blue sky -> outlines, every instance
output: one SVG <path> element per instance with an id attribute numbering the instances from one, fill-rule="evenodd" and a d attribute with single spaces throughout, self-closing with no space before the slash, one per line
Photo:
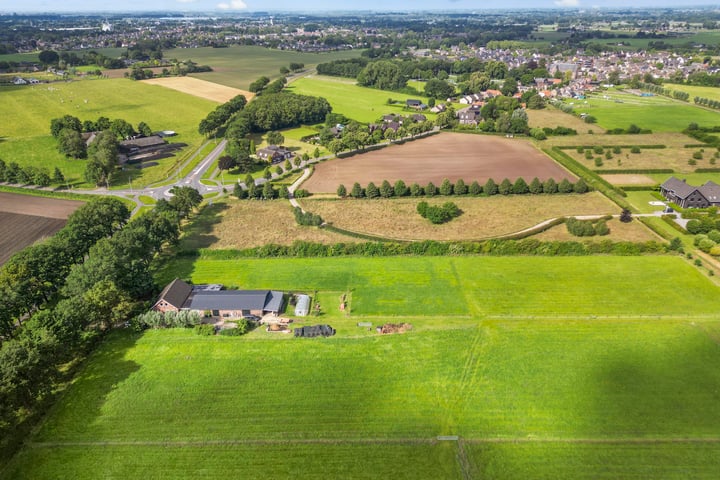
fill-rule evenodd
<path id="1" fill-rule="evenodd" d="M 720 6 L 720 0 L 608 0 L 507 0 L 498 2 L 471 0 L 398 0 L 391 2 L 384 0 L 310 0 L 300 1 L 278 0 L 123 0 L 114 2 L 91 0 L 0 0 L 0 12 L 63 12 L 86 11 L 200 11 L 204 12 L 219 11 L 245 11 L 272 10 L 317 11 L 344 10 L 419 10 L 462 9 L 479 10 L 489 8 L 547 8 L 568 7 L 572 8 L 655 7 L 697 5 L 711 5 Z"/>

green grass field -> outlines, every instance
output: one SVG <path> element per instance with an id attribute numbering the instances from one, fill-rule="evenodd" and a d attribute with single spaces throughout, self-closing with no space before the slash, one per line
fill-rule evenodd
<path id="1" fill-rule="evenodd" d="M 80 184 L 85 166 L 85 160 L 68 159 L 57 152 L 55 140 L 49 135 L 50 119 L 69 114 L 84 120 L 95 120 L 101 116 L 124 119 L 136 126 L 141 121 L 145 121 L 155 130 L 173 130 L 180 134 L 171 141 L 188 143 L 190 149 L 198 148 L 204 138 L 197 133 L 197 126 L 202 118 L 215 107 L 215 103 L 158 86 L 150 85 L 125 79 L 96 79 L 17 88 L 11 87 L 3 88 L 3 100 L 0 104 L 0 116 L 15 119 L 4 125 L 0 142 L 0 157 L 7 162 L 14 161 L 21 165 L 30 165 L 47 168 L 51 172 L 56 165 L 61 169 L 70 183 Z M 135 178 L 142 182 L 157 181 L 178 160 L 177 156 L 159 161 L 159 166 L 137 171 Z"/>
<path id="2" fill-rule="evenodd" d="M 196 283 L 220 283 L 248 288 L 277 288 L 289 290 L 352 291 L 352 314 L 375 316 L 476 316 L 500 318 L 510 317 L 577 316 L 681 316 L 690 310 L 696 315 L 710 315 L 720 313 L 716 297 L 719 292 L 703 276 L 677 257 L 622 257 L 551 258 L 547 257 L 423 257 L 381 258 L 287 259 L 257 260 L 176 259 L 161 273 L 158 282 L 164 285 L 176 277 L 189 279 Z M 683 278 L 683 289 L 659 284 L 667 278 Z"/>
<path id="3" fill-rule="evenodd" d="M 315 75 L 299 79 L 289 85 L 288 90 L 300 94 L 323 97 L 333 106 L 333 112 L 342 114 L 352 119 L 366 123 L 375 122 L 386 114 L 408 115 L 416 111 L 405 109 L 405 100 L 412 98 L 421 99 L 426 102 L 427 98 L 357 86 L 354 80 L 350 79 Z M 400 102 L 393 105 L 386 104 L 389 98 Z M 426 111 L 422 113 L 429 118 L 435 118 L 434 114 Z"/>
<path id="4" fill-rule="evenodd" d="M 710 87 L 686 85 L 671 84 L 667 83 L 663 87 L 672 90 L 686 92 L 690 94 L 690 102 L 693 103 L 695 96 L 715 100 L 720 100 L 720 88 L 714 87 Z"/>
<path id="5" fill-rule="evenodd" d="M 340 59 L 360 57 L 361 51 L 355 50 L 321 53 L 307 53 L 270 49 L 254 46 L 233 46 L 226 48 L 216 48 L 206 47 L 190 49 L 173 49 L 165 51 L 163 56 L 167 59 L 190 60 L 202 65 L 209 65 L 213 68 L 213 72 L 196 74 L 192 76 L 216 83 L 246 90 L 253 81 L 263 75 L 272 78 L 280 77 L 279 69 L 283 66 L 287 67 L 291 62 L 302 63 L 308 68 L 313 68 L 318 64 Z"/>
<path id="6" fill-rule="evenodd" d="M 464 328 L 435 330 L 419 328 L 405 335 L 360 337 L 342 335 L 322 340 L 204 337 L 185 331 L 116 332 L 92 357 L 87 366 L 27 446 L 0 475 L 2 479 L 113 478 L 143 476 L 147 478 L 385 478 L 390 475 L 399 478 L 621 478 L 652 473 L 654 478 L 714 478 L 718 469 L 720 410 L 716 397 L 720 382 L 717 320 L 699 324 L 690 319 L 662 322 L 632 320 L 564 321 L 468 321 Z M 436 441 L 437 435 L 460 435 L 463 444 Z"/>
<path id="7" fill-rule="evenodd" d="M 596 117 L 598 125 L 606 129 L 625 128 L 634 123 L 644 129 L 649 129 L 655 132 L 675 132 L 682 131 L 692 122 L 710 126 L 718 124 L 720 119 L 717 113 L 695 106 L 691 103 L 683 102 L 660 96 L 648 97 L 641 97 L 628 93 L 612 90 L 589 96 L 586 100 L 572 100 L 576 112 L 589 114 Z"/>

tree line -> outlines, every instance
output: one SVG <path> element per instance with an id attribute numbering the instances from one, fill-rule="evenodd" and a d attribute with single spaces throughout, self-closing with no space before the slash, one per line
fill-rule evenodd
<path id="1" fill-rule="evenodd" d="M 474 181 L 468 186 L 461 178 L 453 184 L 449 179 L 445 178 L 438 188 L 432 181 L 424 186 L 414 183 L 408 187 L 404 181 L 398 179 L 393 185 L 385 179 L 378 188 L 372 181 L 364 188 L 356 181 L 349 192 L 343 184 L 339 185 L 336 192 L 339 197 L 366 198 L 372 199 L 410 196 L 415 197 L 440 195 L 445 196 L 456 195 L 461 196 L 468 195 L 475 196 L 538 194 L 553 194 L 586 193 L 591 189 L 581 177 L 574 183 L 565 178 L 558 183 L 553 178 L 542 182 L 536 176 L 529 184 L 520 176 L 514 183 L 506 178 L 498 184 L 491 178 L 486 181 L 484 185 L 480 185 L 478 181 Z"/>
<path id="2" fill-rule="evenodd" d="M 47 169 L 41 167 L 29 166 L 21 166 L 15 162 L 11 162 L 7 163 L 0 159 L 0 182 L 4 182 L 28 185 L 36 185 L 41 187 L 45 187 L 51 184 L 63 184 L 65 181 L 65 177 L 59 168 L 55 167 L 52 175 L 49 174 Z"/>
<path id="3" fill-rule="evenodd" d="M 67 364 L 81 355 L 88 352 L 112 325 L 125 321 L 143 309 L 146 302 L 157 289 L 149 270 L 150 262 L 165 244 L 177 242 L 180 222 L 203 198 L 191 187 L 173 187 L 174 196 L 170 201 L 161 200 L 153 210 L 129 222 L 129 211 L 118 199 L 100 198 L 86 204 L 71 215 L 65 227 L 49 240 L 29 247 L 15 254 L 0 270 L 0 428 L 1 434 L 7 434 L 42 400 L 52 393 Z"/>
<path id="4" fill-rule="evenodd" d="M 50 126 L 50 134 L 57 139 L 59 152 L 64 154 L 68 157 L 79 158 L 86 158 L 88 153 L 88 147 L 82 137 L 82 133 L 109 131 L 118 139 L 124 139 L 138 134 L 149 137 L 153 132 L 149 125 L 143 121 L 139 122 L 136 131 L 132 124 L 123 119 L 111 119 L 101 116 L 96 121 L 88 120 L 82 121 L 78 118 L 71 115 L 64 115 L 63 117 L 51 119 Z"/>

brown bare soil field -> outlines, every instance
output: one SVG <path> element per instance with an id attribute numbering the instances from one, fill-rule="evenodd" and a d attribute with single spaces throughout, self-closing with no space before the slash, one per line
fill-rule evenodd
<path id="1" fill-rule="evenodd" d="M 530 141 L 493 136 L 455 133 L 443 133 L 429 137 L 342 159 L 336 159 L 317 165 L 314 175 L 302 186 L 312 192 L 335 192 L 339 184 L 344 184 L 349 190 L 354 182 L 359 182 L 364 186 L 371 181 L 378 185 L 384 180 L 391 181 L 402 180 L 409 185 L 416 182 L 425 186 L 430 180 L 438 186 L 446 177 L 454 182 L 461 178 L 469 185 L 474 180 L 484 183 L 491 177 L 498 183 L 505 178 L 513 180 L 521 176 L 528 182 L 537 177 L 542 180 L 552 178 L 558 181 L 566 177 L 574 181 L 574 177 L 551 159 L 537 150 Z"/>
<path id="2" fill-rule="evenodd" d="M 587 133 L 589 129 L 596 133 L 605 133 L 605 130 L 596 124 L 588 124 L 583 120 L 571 114 L 566 113 L 551 106 L 545 108 L 540 110 L 535 110 L 527 109 L 528 119 L 528 123 L 531 128 L 554 128 L 561 126 L 574 129 L 579 133 Z"/>
<path id="3" fill-rule="evenodd" d="M 296 240 L 323 243 L 355 242 L 359 240 L 314 227 L 301 226 L 296 224 L 291 207 L 287 200 L 259 201 L 239 200 L 230 198 L 205 207 L 199 216 L 186 227 L 186 232 L 181 240 L 181 248 L 190 249 L 200 248 L 221 249 L 239 249 L 255 247 L 270 244 L 290 245 Z"/>
<path id="4" fill-rule="evenodd" d="M 651 178 L 645 175 L 639 174 L 609 174 L 600 176 L 605 180 L 614 185 L 654 185 L 656 182 Z"/>
<path id="5" fill-rule="evenodd" d="M 629 223 L 623 223 L 615 218 L 607 222 L 610 231 L 610 235 L 599 237 L 589 237 L 593 240 L 604 240 L 621 241 L 642 242 L 652 240 L 660 240 L 660 238 L 638 221 L 633 221 Z M 542 241 L 581 241 L 589 239 L 587 238 L 579 238 L 572 235 L 568 232 L 566 226 L 563 224 L 554 227 L 532 237 Z"/>
<path id="6" fill-rule="evenodd" d="M 517 232 L 533 226 L 543 221 L 560 216 L 619 214 L 617 206 L 597 191 L 581 195 L 528 195 L 480 197 L 445 197 L 363 200 L 345 199 L 341 200 L 303 199 L 302 204 L 305 209 L 321 215 L 325 221 L 337 227 L 356 232 L 382 236 L 400 240 L 473 240 L 499 236 Z M 434 225 L 416 213 L 416 206 L 422 199 L 434 206 L 449 201 L 454 202 L 463 212 L 459 217 L 445 224 Z"/>
<path id="7" fill-rule="evenodd" d="M 143 80 L 144 83 L 158 85 L 202 98 L 220 103 L 224 103 L 238 95 L 244 95 L 249 102 L 255 95 L 247 91 L 207 81 L 192 77 L 166 77 Z"/>
<path id="8" fill-rule="evenodd" d="M 52 235 L 62 228 L 65 224 L 66 220 L 62 219 L 4 212 L 0 212 L 0 261 L 0 265 L 4 264 L 14 253 L 37 241 Z"/>
<path id="9" fill-rule="evenodd" d="M 0 192 L 0 212 L 14 213 L 17 214 L 38 216 L 59 219 L 67 219 L 67 217 L 84 203 L 80 201 L 68 200 L 17 194 L 4 192 Z"/>

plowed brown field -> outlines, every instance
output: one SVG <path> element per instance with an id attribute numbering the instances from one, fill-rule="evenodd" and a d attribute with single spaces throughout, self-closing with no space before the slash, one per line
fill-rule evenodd
<path id="1" fill-rule="evenodd" d="M 39 240 L 52 235 L 65 225 L 67 217 L 84 202 L 29 196 L 0 192 L 0 264 L 5 263 L 14 253 Z"/>
<path id="2" fill-rule="evenodd" d="M 433 136 L 343 159 L 336 159 L 318 165 L 313 176 L 302 186 L 312 192 L 335 192 L 339 184 L 344 184 L 349 191 L 355 181 L 364 186 L 371 181 L 377 185 L 384 180 L 391 181 L 402 180 L 408 185 L 416 182 L 422 186 L 431 181 L 438 187 L 445 177 L 453 182 L 462 178 L 468 185 L 475 179 L 482 184 L 492 177 L 499 184 L 505 177 L 513 181 L 521 176 L 528 182 L 537 177 L 541 180 L 552 178 L 558 181 L 564 178 L 575 180 L 574 176 L 536 149 L 530 141 L 492 136 L 452 133 L 443 133 Z"/>

